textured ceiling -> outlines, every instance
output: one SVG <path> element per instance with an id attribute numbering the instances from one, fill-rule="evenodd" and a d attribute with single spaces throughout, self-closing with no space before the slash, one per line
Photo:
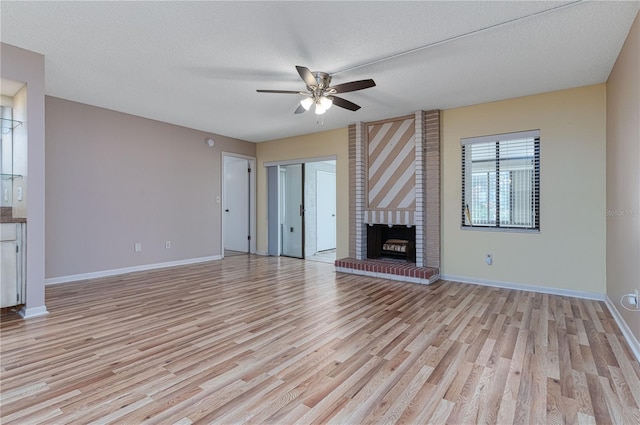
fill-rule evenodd
<path id="1" fill-rule="evenodd" d="M 408 114 L 421 109 L 443 109 L 605 82 L 640 6 L 639 1 L 619 2 L 358 2 L 16 2 L 0 1 L 1 14 L 0 41 L 45 55 L 46 94 L 222 135 L 256 142 L 343 127 L 357 121 L 370 121 Z M 334 107 L 325 114 L 321 125 L 312 112 L 294 116 L 300 98 L 294 95 L 258 94 L 255 89 L 304 90 L 294 65 L 333 74 L 333 84 L 368 78 L 376 80 L 377 87 L 341 96 L 362 106 L 357 113 Z"/>

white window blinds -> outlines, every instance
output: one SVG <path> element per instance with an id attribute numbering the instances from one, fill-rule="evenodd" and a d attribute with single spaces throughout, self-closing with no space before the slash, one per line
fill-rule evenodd
<path id="1" fill-rule="evenodd" d="M 539 191 L 540 169 L 540 147 L 539 130 L 462 139 L 462 211 L 461 218 L 463 227 L 483 227 L 539 230 Z"/>

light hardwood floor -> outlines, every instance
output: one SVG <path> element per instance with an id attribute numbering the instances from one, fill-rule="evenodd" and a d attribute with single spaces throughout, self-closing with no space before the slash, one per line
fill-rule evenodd
<path id="1" fill-rule="evenodd" d="M 426 424 L 518 423 L 523 424 L 589 423 L 640 424 L 640 368 L 605 305 L 601 302 L 441 281 L 429 287 L 337 273 L 331 264 L 272 257 L 236 256 L 213 262 L 46 287 L 46 302 L 50 315 L 25 321 L 11 315 L 1 318 L 1 424 L 144 423 L 364 424 L 369 423 Z"/>

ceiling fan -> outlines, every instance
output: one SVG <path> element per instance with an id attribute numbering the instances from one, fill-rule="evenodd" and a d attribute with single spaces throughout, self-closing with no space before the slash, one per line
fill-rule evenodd
<path id="1" fill-rule="evenodd" d="M 294 114 L 303 113 L 310 109 L 312 105 L 315 105 L 315 113 L 319 115 L 324 113 L 333 105 L 353 111 L 356 111 L 361 108 L 359 105 L 334 95 L 338 93 L 343 93 L 355 91 L 373 87 L 377 84 L 371 79 L 361 80 L 330 86 L 331 77 L 328 73 L 322 72 L 312 72 L 307 67 L 299 66 L 295 66 L 300 76 L 305 83 L 307 91 L 267 90 L 257 90 L 257 92 L 262 93 L 295 94 L 304 96 Z"/>

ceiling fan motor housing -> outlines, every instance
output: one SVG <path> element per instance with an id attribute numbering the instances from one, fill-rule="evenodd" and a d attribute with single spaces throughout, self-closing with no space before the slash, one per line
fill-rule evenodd
<path id="1" fill-rule="evenodd" d="M 330 85 L 331 80 L 331 76 L 328 74 L 324 72 L 319 72 L 315 71 L 317 72 L 312 72 L 317 82 L 317 88 L 322 90 L 323 89 L 328 88 Z M 311 90 L 314 89 L 311 87 L 307 87 Z"/>
<path id="2" fill-rule="evenodd" d="M 315 103 L 319 102 L 321 98 L 327 95 L 335 94 L 335 91 L 330 89 L 331 76 L 328 73 L 316 71 L 312 73 L 317 83 L 316 87 L 306 86 L 311 93 Z"/>

